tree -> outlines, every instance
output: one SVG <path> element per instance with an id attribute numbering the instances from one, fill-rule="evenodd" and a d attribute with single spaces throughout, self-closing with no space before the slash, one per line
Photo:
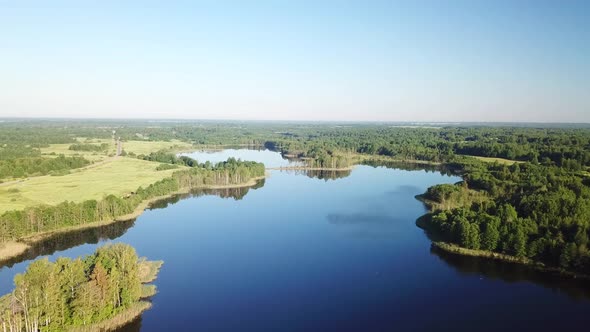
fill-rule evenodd
<path id="1" fill-rule="evenodd" d="M 519 227 L 516 231 L 511 242 L 512 242 L 511 249 L 513 252 L 515 256 L 522 258 L 526 257 L 527 243 L 527 237 L 523 230 Z"/>
<path id="2" fill-rule="evenodd" d="M 478 225 L 474 223 L 470 223 L 470 229 L 468 235 L 469 238 L 468 243 L 468 248 L 478 250 L 476 249 L 480 249 L 481 242 L 480 239 L 480 230 Z"/>
<path id="3" fill-rule="evenodd" d="M 500 233 L 498 229 L 499 221 L 490 217 L 484 225 L 484 230 L 482 234 L 482 249 L 486 250 L 493 251 L 497 248 L 500 237 Z"/>
<path id="4" fill-rule="evenodd" d="M 574 262 L 575 262 L 577 251 L 577 247 L 575 243 L 568 243 L 563 249 L 559 258 L 559 263 L 561 268 L 565 269 L 569 269 Z"/>

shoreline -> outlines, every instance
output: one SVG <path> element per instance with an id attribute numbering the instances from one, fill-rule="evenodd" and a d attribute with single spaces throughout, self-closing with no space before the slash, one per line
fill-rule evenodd
<path id="1" fill-rule="evenodd" d="M 208 151 L 222 151 L 226 149 L 237 148 L 241 149 L 242 148 L 247 148 L 266 149 L 264 145 L 254 144 L 213 144 L 209 145 L 205 144 L 192 144 L 192 146 L 184 148 L 176 149 L 171 149 L 170 152 L 178 154 L 186 154 L 195 152 Z"/>
<path id="2" fill-rule="evenodd" d="M 182 189 L 169 194 L 156 197 L 143 201 L 129 214 L 118 216 L 110 220 L 106 220 L 83 224 L 50 231 L 32 234 L 16 240 L 5 242 L 0 248 L 0 262 L 2 262 L 17 257 L 23 254 L 35 244 L 55 235 L 63 234 L 83 230 L 101 227 L 122 221 L 128 221 L 138 218 L 147 209 L 153 204 L 159 201 L 171 198 L 178 195 L 187 194 L 194 190 L 205 189 L 228 189 L 250 187 L 254 186 L 259 181 L 266 178 L 268 174 L 264 176 L 256 177 L 252 178 L 246 182 L 240 184 L 226 185 L 212 185 L 200 186 L 188 189 Z"/>
<path id="3" fill-rule="evenodd" d="M 68 329 L 69 332 L 88 332 L 109 331 L 113 331 L 123 327 L 128 324 L 139 318 L 145 311 L 149 310 L 153 306 L 152 303 L 146 300 L 142 300 L 137 303 L 131 307 L 124 310 L 120 312 L 114 316 L 104 321 L 97 323 L 91 324 L 87 326 L 81 326 Z"/>
<path id="4" fill-rule="evenodd" d="M 305 170 L 314 171 L 350 171 L 354 169 L 357 165 L 341 168 L 332 168 L 318 167 L 296 166 L 289 166 L 271 167 L 265 169 L 267 170 L 280 170 L 278 171 L 287 170 L 300 170 L 307 171 Z"/>
<path id="5" fill-rule="evenodd" d="M 549 267 L 540 262 L 525 258 L 520 258 L 515 256 L 484 250 L 467 249 L 451 243 L 440 241 L 432 241 L 431 246 L 453 255 L 474 257 L 478 258 L 495 260 L 507 263 L 517 264 L 529 267 L 539 272 L 545 273 L 549 273 L 569 278 L 590 280 L 590 275 L 582 274 L 560 269 L 555 267 Z"/>
<path id="6" fill-rule="evenodd" d="M 561 269 L 560 268 L 546 265 L 542 262 L 533 260 L 528 258 L 520 258 L 515 256 L 486 250 L 472 249 L 465 248 L 453 243 L 446 242 L 434 233 L 433 233 L 427 220 L 431 217 L 431 213 L 426 213 L 418 218 L 415 223 L 417 227 L 423 230 L 430 241 L 432 247 L 453 255 L 461 256 L 474 257 L 480 259 L 494 260 L 506 263 L 522 265 L 530 268 L 538 272 L 551 274 L 566 278 L 590 280 L 590 275 L 575 272 Z M 416 199 L 427 205 L 427 200 L 423 199 L 422 195 L 416 195 Z"/>
<path id="7" fill-rule="evenodd" d="M 449 162 L 439 162 L 422 160 L 412 159 L 397 159 L 393 157 L 376 155 L 366 155 L 358 153 L 354 156 L 359 158 L 360 163 L 369 161 L 380 162 L 385 162 L 413 164 L 424 165 L 440 166 L 447 165 Z"/>

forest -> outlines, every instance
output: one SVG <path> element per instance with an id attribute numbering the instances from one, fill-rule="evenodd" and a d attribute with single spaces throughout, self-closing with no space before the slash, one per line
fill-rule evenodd
<path id="1" fill-rule="evenodd" d="M 423 197 L 433 202 L 433 213 L 427 218 L 429 229 L 443 240 L 470 249 L 492 251 L 544 263 L 550 266 L 586 274 L 590 274 L 590 252 L 588 248 L 590 215 L 590 178 L 556 166 L 546 166 L 530 163 L 515 163 L 509 166 L 497 163 L 490 164 L 473 162 L 463 165 L 464 182 L 454 185 L 440 185 L 429 188 Z"/>
<path id="2" fill-rule="evenodd" d="M 0 324 L 4 331 L 24 331 L 28 332 L 41 331 L 61 331 L 79 328 L 113 328 L 126 322 L 148 308 L 150 304 L 140 299 L 155 295 L 155 286 L 146 284 L 154 280 L 163 262 L 159 261 L 147 261 L 138 257 L 134 248 L 124 244 L 111 244 L 99 248 L 92 254 L 82 258 L 58 258 L 54 263 L 45 258 L 39 259 L 31 263 L 25 272 L 14 277 L 14 291 L 0 298 Z"/>

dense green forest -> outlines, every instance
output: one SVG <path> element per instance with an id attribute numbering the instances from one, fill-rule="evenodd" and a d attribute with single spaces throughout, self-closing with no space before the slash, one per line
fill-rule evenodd
<path id="1" fill-rule="evenodd" d="M 497 163 L 489 164 L 473 162 L 461 165 L 464 173 L 464 182 L 456 185 L 440 185 L 432 187 L 423 196 L 434 203 L 434 213 L 427 219 L 430 230 L 435 232 L 444 241 L 451 242 L 470 249 L 479 249 L 498 252 L 545 263 L 551 266 L 590 274 L 590 252 L 588 248 L 590 219 L 590 178 L 576 173 L 564 168 L 527 163 L 507 165 Z"/>
<path id="2" fill-rule="evenodd" d="M 0 216 L 0 243 L 21 238 L 34 233 L 47 231 L 99 221 L 111 220 L 123 215 L 131 214 L 143 201 L 157 197 L 167 195 L 178 191 L 207 186 L 226 186 L 246 183 L 254 178 L 265 176 L 265 168 L 263 164 L 254 162 L 241 161 L 231 158 L 227 161 L 214 164 L 200 164 L 188 169 L 176 171 L 171 177 L 159 181 L 145 188 L 140 187 L 134 192 L 125 197 L 110 195 L 101 200 L 88 200 L 80 203 L 64 202 L 55 206 L 39 206 L 31 207 L 21 211 L 9 211 Z"/>
<path id="3" fill-rule="evenodd" d="M 54 262 L 49 262 L 47 258 L 37 260 L 30 264 L 24 273 L 16 275 L 14 280 L 15 288 L 12 293 L 0 298 L 0 324 L 5 331 L 62 331 L 77 327 L 88 327 L 117 316 L 124 316 L 129 309 L 134 309 L 142 304 L 149 306 L 148 302 L 140 303 L 140 299 L 155 294 L 155 286 L 143 285 L 154 280 L 163 262 L 149 262 L 138 258 L 134 248 L 123 244 L 113 244 L 98 248 L 94 254 L 78 259 L 59 258 Z"/>
<path id="4" fill-rule="evenodd" d="M 344 168 L 359 162 L 374 165 L 404 162 L 440 163 L 462 174 L 464 182 L 456 186 L 435 186 L 424 195 L 436 211 L 430 220 L 431 229 L 445 240 L 467 248 L 488 250 L 531 259 L 564 269 L 590 273 L 588 247 L 590 211 L 590 128 L 586 125 L 573 126 L 531 125 L 445 125 L 438 127 L 409 126 L 401 124 L 344 124 L 328 123 L 234 122 L 98 121 L 51 121 L 9 122 L 0 123 L 0 164 L 13 165 L 19 160 L 35 160 L 40 157 L 39 147 L 54 143 L 77 144 L 76 137 L 111 139 L 114 131 L 122 141 L 140 140 L 157 141 L 178 140 L 204 146 L 249 146 L 264 147 L 282 152 L 284 156 L 304 158 L 309 166 L 320 168 Z M 6 213 L 0 219 L 2 240 L 15 239 L 34 232 L 110 218 L 133 211 L 140 201 L 180 189 L 198 185 L 238 183 L 253 176 L 261 176 L 264 172 L 263 166 L 243 165 L 231 170 L 177 156 L 168 150 L 133 157 L 160 163 L 159 170 L 181 167 L 190 167 L 179 171 L 170 179 L 163 180 L 147 188 L 141 188 L 127 198 L 109 196 L 100 201 L 89 201 L 77 204 L 65 202 L 55 207 L 39 207 Z M 481 162 L 471 156 L 506 159 L 498 162 Z M 17 174 L 44 174 L 37 170 L 29 172 L 24 168 Z M 14 166 L 7 175 L 14 176 Z"/>

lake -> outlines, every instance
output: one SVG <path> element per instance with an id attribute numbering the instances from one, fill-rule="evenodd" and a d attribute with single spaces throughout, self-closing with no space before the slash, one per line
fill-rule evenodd
<path id="1" fill-rule="evenodd" d="M 476 258 L 454 256 L 433 250 L 427 237 L 414 223 L 427 209 L 414 197 L 436 183 L 456 183 L 460 178 L 435 171 L 413 171 L 381 167 L 359 166 L 350 172 L 292 172 L 271 171 L 269 177 L 254 188 L 195 192 L 158 203 L 134 221 L 124 222 L 99 229 L 62 236 L 38 246 L 36 254 L 49 254 L 51 261 L 60 256 L 74 257 L 91 253 L 98 246 L 110 241 L 127 243 L 135 247 L 139 255 L 165 262 L 157 280 L 158 294 L 152 298 L 154 307 L 121 331 L 434 331 L 467 331 L 580 330 L 590 322 L 590 295 L 585 282 L 567 280 L 536 272 L 526 267 Z M 188 153 L 200 162 L 225 160 L 229 156 L 264 162 L 269 168 L 290 165 L 276 153 L 265 149 Z M 11 291 L 13 275 L 23 271 L 30 261 L 12 262 L 0 270 L 0 294 Z"/>

